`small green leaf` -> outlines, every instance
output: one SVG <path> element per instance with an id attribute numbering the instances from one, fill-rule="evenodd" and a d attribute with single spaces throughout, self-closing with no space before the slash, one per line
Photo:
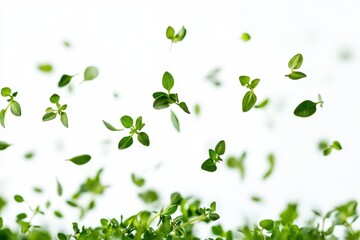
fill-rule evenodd
<path id="1" fill-rule="evenodd" d="M 223 227 L 220 225 L 215 225 L 217 226 L 212 226 L 212 233 L 215 235 L 219 236 L 223 236 L 224 232 Z"/>
<path id="2" fill-rule="evenodd" d="M 63 87 L 69 84 L 72 79 L 74 76 L 64 74 L 64 76 L 63 74 L 58 84 L 58 87 Z"/>
<path id="3" fill-rule="evenodd" d="M 269 102 L 269 99 L 264 99 L 263 101 L 253 107 L 257 108 L 263 108 L 267 106 Z"/>
<path id="4" fill-rule="evenodd" d="M 60 115 L 61 118 L 60 118 L 63 125 L 67 128 L 68 128 L 68 121 L 67 114 L 64 112 L 63 111 Z"/>
<path id="5" fill-rule="evenodd" d="M 249 88 L 252 89 L 253 89 L 259 84 L 260 80 L 261 79 L 255 79 L 251 81 Z"/>
<path id="6" fill-rule="evenodd" d="M 323 150 L 323 155 L 326 156 L 330 155 L 332 151 L 332 148 L 328 148 Z"/>
<path id="7" fill-rule="evenodd" d="M 173 214 L 177 211 L 178 205 L 179 204 L 174 204 L 170 206 L 169 206 L 165 212 L 164 211 L 164 215 L 169 216 Z"/>
<path id="8" fill-rule="evenodd" d="M 339 141 L 334 141 L 331 146 L 333 148 L 337 150 L 341 150 L 342 148 L 342 147 Z"/>
<path id="9" fill-rule="evenodd" d="M 63 191 L 62 186 L 58 179 L 56 177 L 57 187 L 57 192 L 58 196 L 62 196 Z"/>
<path id="10" fill-rule="evenodd" d="M 78 204 L 76 202 L 69 200 L 66 201 L 66 202 L 69 206 L 74 207 L 78 207 Z"/>
<path id="11" fill-rule="evenodd" d="M 42 193 L 43 191 L 43 189 L 38 187 L 35 187 L 33 188 L 34 192 L 38 193 Z"/>
<path id="12" fill-rule="evenodd" d="M 21 116 L 21 108 L 18 102 L 14 100 L 13 99 L 10 103 L 10 107 L 11 111 L 14 116 Z"/>
<path id="13" fill-rule="evenodd" d="M 210 158 L 203 162 L 202 166 L 201 164 L 201 169 L 202 169 L 209 172 L 213 172 L 217 170 L 217 168 L 216 164 L 215 164 L 213 159 Z"/>
<path id="14" fill-rule="evenodd" d="M 12 145 L 10 144 L 9 144 L 3 141 L 0 141 L 0 150 L 4 150 L 10 146 Z"/>
<path id="15" fill-rule="evenodd" d="M 250 82 L 250 77 L 248 76 L 241 76 L 240 75 L 239 80 L 242 86 L 245 86 L 249 84 Z"/>
<path id="16" fill-rule="evenodd" d="M 298 105 L 294 111 L 294 115 L 298 116 L 299 117 L 308 117 L 312 115 L 316 112 L 316 103 L 313 102 L 309 100 L 306 100 L 304 101 Z"/>
<path id="17" fill-rule="evenodd" d="M 112 125 L 104 120 L 102 120 L 106 128 L 111 131 L 120 131 L 124 129 L 118 129 L 116 128 Z"/>
<path id="18" fill-rule="evenodd" d="M 120 120 L 122 124 L 125 128 L 131 128 L 133 125 L 133 120 L 130 116 L 126 115 L 122 116 Z"/>
<path id="19" fill-rule="evenodd" d="M 323 103 L 324 103 L 322 99 L 322 97 L 319 93 L 318 95 L 318 99 L 320 107 L 323 107 Z"/>
<path id="20" fill-rule="evenodd" d="M 185 102 L 180 102 L 178 105 L 182 110 L 189 114 L 190 114 L 190 112 Z"/>
<path id="21" fill-rule="evenodd" d="M 58 233 L 57 236 L 59 239 L 60 240 L 68 240 L 67 236 L 63 233 Z"/>
<path id="22" fill-rule="evenodd" d="M 1 89 L 1 94 L 3 97 L 7 97 L 11 95 L 11 89 L 9 87 L 5 87 Z"/>
<path id="23" fill-rule="evenodd" d="M 25 213 L 19 213 L 21 214 L 17 214 L 16 218 L 18 219 L 16 220 L 22 220 L 26 218 L 27 218 L 27 214 Z"/>
<path id="24" fill-rule="evenodd" d="M 56 210 L 55 209 L 54 214 L 55 216 L 59 218 L 63 218 L 63 215 L 60 211 Z"/>
<path id="25" fill-rule="evenodd" d="M 3 220 L 1 216 L 0 218 L 0 231 L 2 229 L 3 225 Z"/>
<path id="26" fill-rule="evenodd" d="M 274 225 L 274 221 L 270 219 L 267 219 L 260 221 L 259 225 L 264 229 L 270 231 L 272 228 L 273 230 Z"/>
<path id="27" fill-rule="evenodd" d="M 168 27 L 166 30 L 166 37 L 171 40 L 173 39 L 175 34 L 175 29 L 174 31 L 173 27 L 169 26 Z"/>
<path id="28" fill-rule="evenodd" d="M 210 204 L 211 212 L 215 212 L 216 210 L 216 202 L 214 201 Z"/>
<path id="29" fill-rule="evenodd" d="M 252 197 L 251 195 L 251 200 L 254 202 L 258 203 L 262 201 L 262 198 L 258 196 L 253 195 Z"/>
<path id="30" fill-rule="evenodd" d="M 15 201 L 19 203 L 23 202 L 24 200 L 22 196 L 20 195 L 15 195 L 14 198 Z"/>
<path id="31" fill-rule="evenodd" d="M 209 213 L 209 218 L 211 221 L 215 221 L 219 219 L 221 217 L 216 213 L 211 213 L 210 215 Z"/>
<path id="32" fill-rule="evenodd" d="M 194 109 L 194 111 L 196 115 L 200 115 L 201 109 L 200 105 L 199 104 L 195 104 Z"/>
<path id="33" fill-rule="evenodd" d="M 59 102 L 60 98 L 61 97 L 57 94 L 53 94 L 50 98 L 50 102 L 55 104 Z"/>
<path id="34" fill-rule="evenodd" d="M 182 28 L 180 30 L 175 36 L 173 40 L 173 42 L 175 42 L 182 41 L 186 35 L 186 31 L 187 32 L 184 26 L 182 26 Z"/>
<path id="35" fill-rule="evenodd" d="M 46 63 L 44 64 L 39 64 L 38 67 L 39 70 L 45 73 L 49 73 L 52 72 L 53 68 L 54 67 L 50 64 L 46 64 Z"/>
<path id="36" fill-rule="evenodd" d="M 103 227 L 107 227 L 109 222 L 107 219 L 102 218 L 101 220 L 100 218 L 100 222 Z"/>
<path id="37" fill-rule="evenodd" d="M 303 78 L 307 77 L 305 76 L 307 75 L 301 72 L 295 71 L 294 71 L 288 75 L 285 75 L 288 77 L 293 80 L 297 80 Z"/>
<path id="38" fill-rule="evenodd" d="M 154 94 L 152 95 L 154 99 L 156 99 L 160 97 L 168 97 L 168 94 L 164 92 L 154 92 L 156 93 L 152 93 Z"/>
<path id="39" fill-rule="evenodd" d="M 69 159 L 66 160 L 69 161 L 70 161 L 77 165 L 83 165 L 90 161 L 91 160 L 91 156 L 87 154 L 83 154 L 85 155 L 81 155 L 73 157 Z"/>
<path id="40" fill-rule="evenodd" d="M 148 190 L 144 192 L 138 194 L 139 198 L 143 200 L 146 203 L 151 203 L 157 201 L 158 199 L 159 198 L 157 193 L 153 190 Z"/>
<path id="41" fill-rule="evenodd" d="M 248 91 L 244 96 L 242 102 L 242 111 L 245 112 L 249 111 L 255 104 L 257 100 L 257 98 L 254 92 L 252 91 Z"/>
<path id="42" fill-rule="evenodd" d="M 301 53 L 297 54 L 291 58 L 288 64 L 288 67 L 292 70 L 297 69 L 301 67 L 303 61 L 303 57 Z"/>
<path id="43" fill-rule="evenodd" d="M 170 101 L 171 101 L 167 95 L 165 96 L 161 96 L 155 99 L 153 104 L 153 108 L 158 110 L 166 108 L 170 106 Z"/>
<path id="44" fill-rule="evenodd" d="M 168 72 L 167 71 L 163 74 L 162 83 L 163 87 L 170 92 L 170 91 L 174 85 L 174 79 L 172 75 Z"/>
<path id="45" fill-rule="evenodd" d="M 2 109 L 0 112 L 0 123 L 3 127 L 4 129 L 5 127 L 5 122 L 4 124 L 5 119 L 6 109 Z"/>
<path id="46" fill-rule="evenodd" d="M 118 149 L 123 150 L 121 149 L 125 149 L 129 147 L 133 144 L 133 140 L 132 136 L 128 136 L 124 137 L 120 140 L 118 145 Z"/>
<path id="47" fill-rule="evenodd" d="M 176 115 L 173 111 L 169 111 L 171 112 L 171 120 L 173 125 L 178 132 L 180 132 L 180 126 L 179 121 Z"/>
<path id="48" fill-rule="evenodd" d="M 141 130 L 144 125 L 142 122 L 142 116 L 140 116 L 136 119 L 135 124 L 135 128 L 139 130 Z"/>
<path id="49" fill-rule="evenodd" d="M 92 66 L 90 66 L 86 68 L 84 72 L 84 81 L 87 81 L 92 80 L 98 77 L 99 71 L 96 67 Z"/>
<path id="50" fill-rule="evenodd" d="M 138 177 L 134 174 L 131 174 L 131 177 L 132 181 L 136 186 L 141 187 L 145 184 L 145 179 L 140 177 Z"/>
<path id="51" fill-rule="evenodd" d="M 215 148 L 215 152 L 219 155 L 223 155 L 225 152 L 225 142 L 226 141 L 222 140 L 220 141 L 219 141 Z"/>
<path id="52" fill-rule="evenodd" d="M 56 118 L 57 114 L 53 112 L 48 112 L 50 113 L 46 113 L 43 117 L 42 120 L 45 121 L 47 121 L 52 120 Z"/>
<path id="53" fill-rule="evenodd" d="M 318 147 L 320 150 L 324 150 L 324 149 L 328 148 L 328 142 L 324 140 L 323 140 L 318 143 Z"/>
<path id="54" fill-rule="evenodd" d="M 150 141 L 148 136 L 145 132 L 142 132 L 138 133 L 137 137 L 139 142 L 145 146 L 149 146 L 150 145 Z"/>
<path id="55" fill-rule="evenodd" d="M 251 37 L 248 33 L 244 33 L 241 35 L 241 39 L 245 42 L 249 41 L 251 38 Z"/>
<path id="56" fill-rule="evenodd" d="M 275 164 L 275 156 L 271 153 L 270 153 L 267 158 L 269 165 L 268 169 L 264 175 L 263 174 L 263 178 L 264 180 L 268 178 L 272 174 Z"/>
<path id="57" fill-rule="evenodd" d="M 32 159 L 34 156 L 35 155 L 34 152 L 28 152 L 24 154 L 24 158 L 27 159 Z"/>

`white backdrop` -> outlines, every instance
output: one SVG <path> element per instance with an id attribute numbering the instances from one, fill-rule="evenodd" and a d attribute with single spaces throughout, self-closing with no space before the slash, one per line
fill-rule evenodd
<path id="1" fill-rule="evenodd" d="M 96 225 L 101 217 L 117 217 L 121 214 L 128 216 L 145 207 L 136 196 L 139 191 L 131 182 L 130 173 L 136 173 L 146 178 L 146 188 L 155 188 L 161 193 L 162 201 L 155 208 L 167 203 L 171 192 L 178 191 L 185 195 L 194 195 L 204 200 L 204 206 L 216 199 L 222 224 L 230 228 L 236 228 L 247 219 L 274 218 L 291 200 L 300 203 L 301 217 L 306 219 L 314 208 L 327 209 L 350 199 L 360 199 L 360 194 L 356 188 L 360 178 L 358 144 L 360 113 L 358 94 L 358 82 L 360 29 L 359 2 L 355 1 L 204 1 L 44 1 L 0 0 L 0 87 L 8 86 L 19 92 L 17 99 L 23 110 L 22 117 L 6 116 L 6 129 L 0 128 L 0 140 L 14 144 L 6 150 L 0 152 L 0 194 L 10 199 L 15 194 L 21 194 L 34 205 L 41 204 L 50 198 L 54 207 L 63 211 L 66 216 L 62 221 L 48 214 L 33 221 L 46 222 L 51 229 L 71 229 L 71 222 L 78 214 L 63 203 L 87 176 L 93 176 L 99 167 L 104 167 L 103 182 L 111 186 L 99 200 L 95 211 L 91 212 L 80 224 Z M 201 107 L 201 116 L 187 115 L 179 109 L 173 108 L 180 120 L 181 132 L 177 133 L 171 123 L 169 109 L 159 111 L 152 108 L 152 93 L 162 89 L 161 77 L 168 70 L 175 78 L 174 92 L 192 109 L 197 102 Z M 136 142 L 131 148 L 121 151 L 117 150 L 117 143 L 124 133 L 109 132 L 102 124 L 102 119 L 119 126 L 121 115 L 142 116 L 146 125 L 144 129 L 150 136 L 151 145 L 147 148 Z M 222 139 L 226 141 L 226 157 L 248 151 L 246 179 L 242 182 L 237 171 L 227 169 L 225 162 L 219 164 L 216 173 L 203 172 L 199 167 L 207 157 L 207 151 Z M 237 80 L 240 74 L 262 79 L 256 90 L 259 101 L 267 97 L 272 100 L 266 109 L 253 109 L 246 113 L 241 112 L 241 100 L 246 91 Z M 69 130 L 63 127 L 58 119 L 44 124 L 41 120 L 52 93 L 58 93 L 62 104 L 68 103 Z M 307 99 L 316 101 L 318 92 L 323 96 L 324 107 L 308 118 L 302 119 L 293 115 L 293 111 L 300 102 Z M 296 82 L 284 77 L 289 71 L 286 64 L 296 52 L 304 55 L 302 70 L 309 76 Z M 344 148 L 325 158 L 316 146 L 321 139 L 339 140 Z M 164 34 L 169 24 L 177 30 L 183 25 L 188 29 L 184 40 L 171 46 Z M 83 71 L 89 65 L 97 66 L 101 72 L 97 79 L 79 85 Z M 74 93 L 57 87 L 61 74 L 79 74 L 73 81 Z M 261 179 L 267 168 L 266 155 L 272 151 L 276 157 L 275 172 L 266 182 Z M 93 157 L 86 166 L 76 166 L 63 159 L 86 153 Z M 214 67 L 221 67 L 219 76 L 223 84 L 217 89 L 205 77 Z M 11 202 L 3 215 L 15 219 L 15 213 L 27 208 Z M 38 72 L 37 65 L 41 63 L 52 63 L 55 70 L 49 74 Z M 59 178 L 64 188 L 64 198 L 57 197 L 55 176 Z M 38 185 L 46 189 L 43 196 L 36 196 L 31 189 Z M 249 200 L 253 194 L 263 197 L 263 203 L 257 204 Z M 244 42 L 239 38 L 244 31 L 253 36 L 249 42 Z M 33 160 L 24 160 L 23 155 L 30 150 L 36 152 Z M 65 48 L 62 43 L 65 39 L 73 44 L 70 48 Z M 0 107 L 5 108 L 6 100 L 1 98 Z M 344 60 L 341 56 L 349 52 L 350 57 Z M 115 92 L 120 96 L 116 99 L 112 96 Z M 111 144 L 104 144 L 104 140 L 111 140 Z"/>

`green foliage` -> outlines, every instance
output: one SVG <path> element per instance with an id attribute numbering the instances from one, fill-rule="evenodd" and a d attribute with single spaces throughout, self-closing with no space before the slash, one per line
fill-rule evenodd
<path id="1" fill-rule="evenodd" d="M 125 149 L 129 147 L 133 144 L 133 134 L 137 135 L 137 138 L 140 143 L 145 146 L 149 146 L 150 145 L 150 141 L 149 137 L 146 133 L 141 131 L 145 125 L 146 124 L 142 122 L 142 116 L 138 117 L 134 123 L 134 121 L 131 116 L 125 115 L 121 117 L 120 121 L 125 128 L 130 130 L 129 135 L 122 138 L 120 140 L 118 144 L 118 149 L 121 150 Z M 111 131 L 120 131 L 125 129 L 119 129 L 114 127 L 114 126 L 107 122 L 103 120 L 105 127 Z"/>
<path id="2" fill-rule="evenodd" d="M 83 165 L 90 161 L 91 160 L 91 156 L 87 154 L 83 154 L 85 155 L 81 155 L 73 157 L 69 159 L 66 160 L 69 161 L 70 161 L 77 165 Z"/>
<path id="3" fill-rule="evenodd" d="M 139 187 L 142 187 L 145 183 L 145 179 L 141 177 L 136 176 L 135 174 L 131 174 L 131 179 L 134 184 Z"/>
<path id="4" fill-rule="evenodd" d="M 63 87 L 69 84 L 74 76 L 77 76 L 75 75 L 68 75 L 64 74 L 60 79 L 58 85 L 58 87 Z"/>
<path id="5" fill-rule="evenodd" d="M 206 79 L 210 81 L 213 85 L 217 87 L 221 86 L 222 83 L 218 76 L 221 70 L 219 67 L 216 67 L 207 74 Z"/>
<path id="6" fill-rule="evenodd" d="M 67 115 L 65 111 L 67 108 L 67 104 L 62 105 L 59 103 L 60 97 L 58 94 L 52 94 L 50 98 L 50 102 L 54 104 L 56 106 L 56 110 L 51 107 L 46 108 L 45 113 L 42 119 L 45 123 L 45 121 L 49 121 L 55 119 L 58 114 L 60 117 L 61 122 L 67 129 L 68 127 L 68 119 Z"/>
<path id="7" fill-rule="evenodd" d="M 265 99 L 258 104 L 253 107 L 257 108 L 264 108 L 269 104 L 270 100 L 267 98 Z"/>
<path id="8" fill-rule="evenodd" d="M 180 132 L 180 124 L 178 119 L 176 115 L 173 111 L 170 111 L 171 115 L 171 120 L 173 125 L 178 132 Z"/>
<path id="9" fill-rule="evenodd" d="M 47 63 L 43 63 L 38 65 L 38 70 L 45 73 L 51 73 L 53 70 L 53 66 L 51 64 Z"/>
<path id="10" fill-rule="evenodd" d="M 260 79 L 254 79 L 251 81 L 250 82 L 250 77 L 246 76 L 240 76 L 239 79 L 241 85 L 249 89 L 251 89 L 250 90 L 246 92 L 243 98 L 242 103 L 242 111 L 245 112 L 249 111 L 255 104 L 257 100 L 257 96 L 256 95 L 254 92 L 254 90 L 259 83 L 260 81 Z"/>
<path id="11" fill-rule="evenodd" d="M 324 156 L 327 156 L 331 154 L 332 150 L 333 149 L 338 150 L 342 150 L 342 146 L 339 141 L 336 141 L 335 139 L 331 145 L 326 141 L 320 141 L 318 145 L 318 148 L 322 151 Z"/>
<path id="12" fill-rule="evenodd" d="M 175 34 L 175 31 L 173 27 L 169 26 L 168 27 L 166 30 L 166 37 L 174 43 L 182 41 L 185 38 L 186 34 L 186 30 L 184 26 Z"/>
<path id="13" fill-rule="evenodd" d="M 3 141 L 0 141 L 0 150 L 4 150 L 10 146 L 12 145 L 10 144 L 9 144 Z"/>
<path id="14" fill-rule="evenodd" d="M 5 129 L 5 117 L 8 109 L 10 106 L 10 110 L 13 115 L 18 117 L 21 116 L 21 108 L 20 104 L 16 101 L 14 100 L 18 93 L 19 92 L 12 92 L 12 91 L 9 87 L 5 87 L 1 89 L 1 93 L 2 97 L 7 98 L 9 98 L 7 100 L 8 104 L 6 108 L 2 109 L 0 112 L 0 123 Z"/>
<path id="15" fill-rule="evenodd" d="M 221 157 L 219 157 L 225 153 L 225 142 L 226 141 L 222 140 L 221 141 L 220 140 L 213 151 L 213 149 L 209 149 L 209 158 L 202 163 L 201 168 L 202 169 L 209 172 L 213 172 L 217 170 L 217 168 L 216 164 L 222 161 L 223 161 Z"/>
<path id="16" fill-rule="evenodd" d="M 263 179 L 267 179 L 272 174 L 275 164 L 275 156 L 271 153 L 270 153 L 267 158 L 269 165 L 268 169 L 264 175 L 263 174 Z"/>
<path id="17" fill-rule="evenodd" d="M 251 38 L 251 37 L 248 33 L 244 33 L 241 35 L 241 39 L 245 42 L 249 41 Z"/>
<path id="18" fill-rule="evenodd" d="M 246 152 L 243 152 L 239 157 L 231 156 L 226 160 L 226 163 L 229 168 L 237 169 L 239 171 L 241 179 L 244 179 L 246 171 L 244 163 L 246 156 Z"/>
<path id="19" fill-rule="evenodd" d="M 93 66 L 89 66 L 85 69 L 84 74 L 84 80 L 82 81 L 89 81 L 94 79 L 98 77 L 99 73 L 99 71 L 97 67 Z"/>
<path id="20" fill-rule="evenodd" d="M 62 186 L 58 179 L 56 177 L 57 188 L 57 192 L 58 196 L 62 196 L 63 190 Z"/>
<path id="21" fill-rule="evenodd" d="M 291 73 L 284 76 L 288 77 L 293 80 L 297 80 L 306 77 L 306 74 L 303 73 L 298 71 L 293 71 L 300 68 L 303 62 L 303 57 L 301 53 L 294 55 L 290 60 L 288 64 L 289 69 L 290 67 Z"/>
<path id="22" fill-rule="evenodd" d="M 314 102 L 310 100 L 306 100 L 302 102 L 296 107 L 293 114 L 299 117 L 308 117 L 312 115 L 316 112 L 317 108 L 316 107 L 318 103 L 321 107 L 323 106 L 323 102 L 320 93 L 318 96 L 318 102 Z"/>

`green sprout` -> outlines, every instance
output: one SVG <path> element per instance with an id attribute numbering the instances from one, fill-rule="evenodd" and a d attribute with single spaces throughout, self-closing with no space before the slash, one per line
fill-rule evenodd
<path id="1" fill-rule="evenodd" d="M 290 67 L 291 73 L 284 76 L 287 77 L 288 77 L 293 80 L 297 80 L 306 77 L 306 76 L 307 75 L 302 72 L 298 71 L 293 71 L 300 68 L 303 62 L 303 57 L 301 53 L 297 54 L 291 58 L 288 64 L 289 69 Z"/>
<path id="2" fill-rule="evenodd" d="M 1 110 L 0 113 L 0 123 L 5 129 L 5 119 L 6 113 L 9 107 L 10 107 L 10 110 L 13 115 L 18 117 L 21 116 L 21 109 L 20 104 L 16 101 L 13 99 L 17 96 L 18 92 L 16 92 L 12 93 L 12 91 L 9 87 L 5 87 L 1 89 L 1 95 L 4 97 L 8 97 L 7 102 L 9 102 L 9 103 L 6 108 Z"/>
<path id="3" fill-rule="evenodd" d="M 172 26 L 168 26 L 168 28 L 166 30 L 166 37 L 172 41 L 172 43 L 174 43 L 182 41 L 186 35 L 186 30 L 184 26 L 175 34 L 175 31 L 173 27 Z"/>
<path id="4" fill-rule="evenodd" d="M 224 154 L 226 146 L 225 147 L 225 142 L 226 141 L 223 140 L 219 141 L 214 150 L 213 149 L 209 149 L 209 158 L 202 163 L 201 168 L 202 169 L 209 172 L 213 172 L 217 170 L 217 168 L 216 164 L 223 160 L 222 159 L 220 156 Z"/>
<path id="5" fill-rule="evenodd" d="M 66 108 L 67 110 L 67 104 L 62 105 L 59 103 L 60 97 L 59 95 L 55 94 L 53 94 L 50 98 L 50 102 L 54 104 L 56 104 L 55 105 L 57 109 L 54 109 L 51 107 L 46 108 L 46 113 L 43 117 L 42 119 L 45 123 L 45 121 L 49 121 L 55 119 L 58 114 L 62 123 L 67 129 L 68 127 L 68 118 L 66 113 L 65 112 Z"/>
<path id="6" fill-rule="evenodd" d="M 323 155 L 326 156 L 330 155 L 332 151 L 332 149 L 338 150 L 342 150 L 342 146 L 339 141 L 336 141 L 335 139 L 331 145 L 326 141 L 320 141 L 319 145 L 318 143 L 318 148 L 323 151 Z"/>
<path id="7" fill-rule="evenodd" d="M 247 88 L 251 90 L 247 91 L 243 98 L 242 103 L 242 111 L 245 112 L 249 111 L 255 104 L 257 100 L 257 97 L 255 93 L 254 94 L 254 90 L 260 81 L 260 79 L 254 79 L 251 81 L 250 82 L 250 77 L 246 76 L 240 76 L 239 78 L 241 85 L 246 87 Z"/>

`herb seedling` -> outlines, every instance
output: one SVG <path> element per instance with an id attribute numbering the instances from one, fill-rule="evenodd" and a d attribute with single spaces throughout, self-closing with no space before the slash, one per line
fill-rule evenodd
<path id="1" fill-rule="evenodd" d="M 140 116 L 136 119 L 135 123 L 135 125 L 133 119 L 129 116 L 126 115 L 122 116 L 120 120 L 122 124 L 126 129 L 130 129 L 130 131 L 129 135 L 124 137 L 119 141 L 118 145 L 118 149 L 123 150 L 121 149 L 125 149 L 129 147 L 133 144 L 133 135 L 136 134 L 138 140 L 141 144 L 145 146 L 149 146 L 150 145 L 150 141 L 148 135 L 144 132 L 141 131 L 142 129 L 145 125 L 146 124 L 142 122 L 142 116 Z M 118 129 L 109 123 L 103 120 L 105 127 L 111 131 L 121 131 L 125 129 Z"/>
<path id="2" fill-rule="evenodd" d="M 302 73 L 304 72 L 297 71 L 293 71 L 300 68 L 302 64 L 303 60 L 303 57 L 301 53 L 297 54 L 291 58 L 288 64 L 289 69 L 290 67 L 291 73 L 284 76 L 287 77 L 288 77 L 293 80 L 297 80 L 306 77 L 306 74 Z"/>
<path id="3" fill-rule="evenodd" d="M 316 112 L 317 108 L 316 107 L 318 103 L 321 106 L 319 107 L 323 107 L 323 103 L 324 103 L 320 94 L 318 94 L 318 102 L 314 102 L 309 100 L 306 100 L 302 102 L 298 105 L 294 111 L 294 115 L 298 116 L 299 117 L 308 117 L 312 115 Z"/>
<path id="4" fill-rule="evenodd" d="M 186 30 L 184 26 L 175 34 L 175 31 L 173 27 L 172 26 L 168 26 L 168 28 L 166 30 L 166 37 L 172 41 L 172 43 L 175 43 L 183 40 L 186 35 Z"/>
<path id="5" fill-rule="evenodd" d="M 202 169 L 209 172 L 213 172 L 217 170 L 217 168 L 216 164 L 223 160 L 219 157 L 225 153 L 225 142 L 226 141 L 222 140 L 221 141 L 220 140 L 213 151 L 213 149 L 209 149 L 209 158 L 202 163 L 201 168 Z"/>
<path id="6" fill-rule="evenodd" d="M 240 76 L 239 78 L 241 85 L 246 87 L 247 88 L 251 90 L 247 91 L 243 98 L 242 103 L 242 111 L 245 112 L 249 111 L 255 104 L 257 100 L 257 97 L 255 93 L 254 94 L 254 90 L 260 81 L 260 79 L 254 79 L 251 81 L 250 82 L 250 77 L 246 76 Z"/>
<path id="7" fill-rule="evenodd" d="M 67 104 L 62 105 L 59 103 L 60 97 L 59 95 L 55 94 L 53 94 L 50 98 L 50 102 L 54 104 L 55 104 L 57 109 L 54 109 L 51 107 L 46 108 L 46 113 L 43 117 L 42 119 L 45 123 L 45 121 L 49 121 L 55 119 L 58 114 L 62 123 L 67 129 L 68 127 L 68 118 L 66 113 L 65 112 L 66 108 L 67 110 Z"/>
<path id="8" fill-rule="evenodd" d="M 339 150 L 343 149 L 342 148 L 342 147 L 339 141 L 333 141 L 333 142 L 330 146 L 327 141 L 321 141 L 318 146 L 320 150 L 324 151 L 323 152 L 323 155 L 326 156 L 330 155 L 332 151 L 332 149 Z"/>
<path id="9" fill-rule="evenodd" d="M 1 89 L 1 95 L 4 97 L 9 97 L 7 100 L 7 102 L 9 102 L 8 106 L 0 111 L 0 123 L 5 129 L 5 118 L 7 110 L 10 106 L 11 113 L 15 116 L 21 116 L 21 109 L 20 104 L 16 101 L 13 99 L 17 96 L 18 92 L 16 92 L 12 93 L 12 91 L 9 87 L 5 87 Z"/>

